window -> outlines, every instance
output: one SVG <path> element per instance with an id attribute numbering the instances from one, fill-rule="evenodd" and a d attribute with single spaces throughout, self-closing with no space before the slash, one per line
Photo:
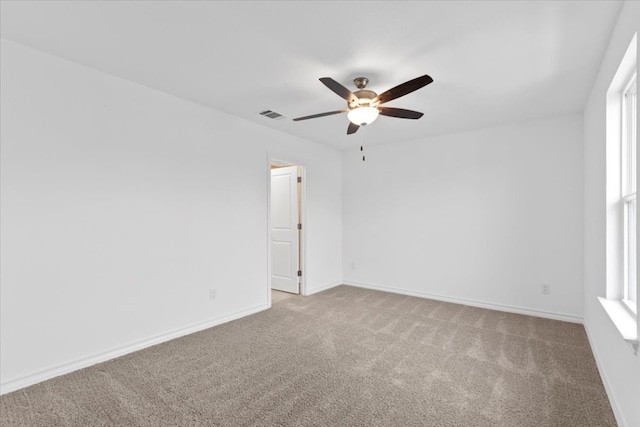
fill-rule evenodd
<path id="1" fill-rule="evenodd" d="M 635 34 L 614 76 L 606 95 L 606 296 L 598 297 L 603 307 L 624 339 L 636 354 L 640 346 L 638 337 L 637 266 L 637 136 L 637 34 Z"/>
<path id="2" fill-rule="evenodd" d="M 636 163 L 637 139 L 637 73 L 634 73 L 626 83 L 623 91 L 622 100 L 621 157 L 622 163 L 621 168 L 621 179 L 622 195 L 620 204 L 623 210 L 623 288 L 622 300 L 633 313 L 637 315 L 637 280 L 636 276 L 637 252 L 636 226 L 637 216 L 637 167 Z"/>

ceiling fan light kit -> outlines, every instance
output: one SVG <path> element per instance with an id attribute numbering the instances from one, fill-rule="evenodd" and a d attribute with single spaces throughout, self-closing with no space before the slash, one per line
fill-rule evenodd
<path id="1" fill-rule="evenodd" d="M 380 115 L 408 119 L 419 119 L 424 113 L 410 110 L 388 107 L 381 107 L 380 105 L 410 93 L 433 82 L 432 78 L 426 74 L 392 88 L 379 95 L 372 91 L 365 89 L 369 81 L 365 76 L 354 79 L 354 84 L 359 90 L 353 93 L 336 81 L 328 77 L 319 78 L 321 82 L 335 93 L 347 101 L 347 109 L 339 110 L 307 116 L 292 119 L 295 121 L 299 121 L 347 112 L 347 117 L 350 122 L 346 134 L 353 134 L 362 126 L 370 125 Z"/>
<path id="2" fill-rule="evenodd" d="M 365 126 L 373 122 L 377 118 L 379 114 L 379 110 L 377 108 L 368 106 L 360 106 L 353 109 L 348 112 L 347 116 L 350 122 L 356 125 L 361 126 Z"/>

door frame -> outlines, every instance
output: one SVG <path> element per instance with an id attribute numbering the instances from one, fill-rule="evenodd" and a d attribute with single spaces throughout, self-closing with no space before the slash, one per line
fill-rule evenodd
<path id="1" fill-rule="evenodd" d="M 300 253 L 299 264 L 299 268 L 302 272 L 300 279 L 300 295 L 307 295 L 306 243 L 307 241 L 307 208 L 306 185 L 306 168 L 303 162 L 293 156 L 287 155 L 287 156 L 274 153 L 268 151 L 266 172 L 267 180 L 267 279 L 267 295 L 268 305 L 270 308 L 272 304 L 271 297 L 271 275 L 272 271 L 271 228 L 271 165 L 288 166 L 299 166 L 301 170 L 300 174 L 302 178 L 300 197 L 300 213 L 302 228 L 299 238 L 299 249 Z"/>

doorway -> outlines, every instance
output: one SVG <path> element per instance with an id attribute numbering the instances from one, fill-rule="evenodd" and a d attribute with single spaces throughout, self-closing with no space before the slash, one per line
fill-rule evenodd
<path id="1" fill-rule="evenodd" d="M 304 167 L 295 163 L 271 159 L 269 165 L 269 178 L 268 211 L 269 219 L 268 223 L 269 247 L 269 299 L 272 300 L 272 291 L 283 292 L 290 294 L 304 294 L 305 288 L 304 254 L 305 230 L 305 206 Z"/>

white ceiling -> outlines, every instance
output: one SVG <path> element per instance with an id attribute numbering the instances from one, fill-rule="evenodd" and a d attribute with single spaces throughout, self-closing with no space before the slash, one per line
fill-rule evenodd
<path id="1" fill-rule="evenodd" d="M 111 2 L 1 1 L 1 34 L 3 37 L 227 113 L 297 136 L 345 150 L 361 144 L 388 143 L 583 110 L 622 3 L 615 1 L 548 1 L 308 2 L 115 1 Z M 292 123 L 290 118 L 345 108 L 346 102 L 317 81 L 321 77 L 331 77 L 355 92 L 352 79 L 361 75 L 370 78 L 369 89 L 380 92 L 425 73 L 435 80 L 431 85 L 393 101 L 388 106 L 418 110 L 426 114 L 418 121 L 383 117 L 354 135 L 346 136 L 348 122 L 345 114 Z M 288 119 L 272 120 L 257 114 L 268 108 L 285 115 Z"/>

